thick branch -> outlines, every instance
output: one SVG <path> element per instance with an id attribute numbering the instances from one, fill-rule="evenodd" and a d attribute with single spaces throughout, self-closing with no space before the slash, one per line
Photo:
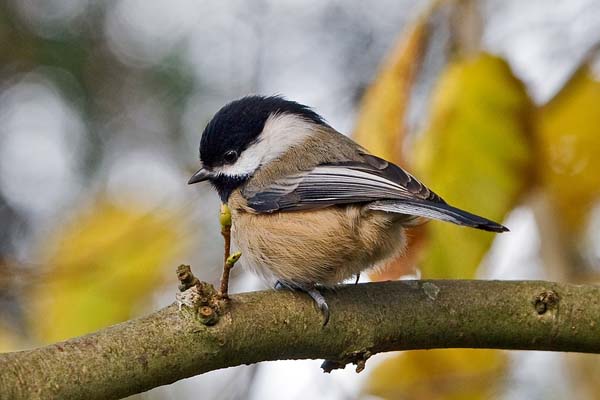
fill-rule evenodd
<path id="1" fill-rule="evenodd" d="M 370 354 L 395 350 L 459 347 L 569 351 L 600 353 L 600 287 L 543 282 L 489 281 L 401 281 L 341 287 L 334 292 L 324 292 L 333 313 L 329 324 L 323 328 L 320 314 L 305 294 L 282 291 L 264 291 L 231 296 L 231 303 L 214 326 L 205 326 L 188 310 L 179 311 L 176 304 L 145 317 L 123 323 L 86 336 L 32 350 L 0 355 L 0 399 L 95 399 L 118 398 L 216 369 L 268 360 L 317 358 L 362 364 Z"/>

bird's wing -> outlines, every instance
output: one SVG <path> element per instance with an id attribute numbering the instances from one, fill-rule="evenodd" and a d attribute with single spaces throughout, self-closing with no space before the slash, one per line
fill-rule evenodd
<path id="1" fill-rule="evenodd" d="M 257 192 L 241 191 L 251 209 L 258 213 L 271 213 L 277 211 L 293 211 L 320 208 L 341 204 L 364 203 L 373 210 L 438 219 L 486 230 L 497 231 L 507 230 L 503 226 L 451 206 L 402 168 L 372 155 L 364 155 L 364 161 L 339 162 L 320 165 L 309 171 L 305 171 L 279 179 L 269 186 Z"/>

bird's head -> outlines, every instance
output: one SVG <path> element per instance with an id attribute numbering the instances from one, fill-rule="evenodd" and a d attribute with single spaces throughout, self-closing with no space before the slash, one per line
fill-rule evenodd
<path id="1" fill-rule="evenodd" d="M 259 168 L 275 160 L 292 147 L 300 144 L 313 134 L 318 127 L 327 125 L 321 117 L 308 107 L 278 96 L 248 96 L 225 105 L 217 112 L 207 125 L 202 135 L 199 150 L 202 167 L 187 182 L 191 184 L 209 180 L 217 190 L 222 200 L 226 201 L 232 191 L 244 184 Z"/>

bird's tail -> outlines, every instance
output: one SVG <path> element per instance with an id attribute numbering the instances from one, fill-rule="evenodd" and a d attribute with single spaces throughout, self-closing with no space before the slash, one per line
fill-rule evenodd
<path id="1" fill-rule="evenodd" d="M 502 225 L 487 219 L 457 208 L 442 202 L 403 200 L 384 200 L 371 203 L 369 209 L 417 216 L 451 222 L 460 225 L 493 232 L 505 232 L 510 230 Z"/>

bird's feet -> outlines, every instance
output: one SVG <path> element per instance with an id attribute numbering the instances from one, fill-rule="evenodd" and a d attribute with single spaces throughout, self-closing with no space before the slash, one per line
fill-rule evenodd
<path id="1" fill-rule="evenodd" d="M 323 316 L 323 326 L 327 325 L 329 321 L 330 315 L 329 307 L 323 295 L 314 286 L 309 289 L 299 289 L 304 291 L 313 299 L 320 310 Z"/>
<path id="2" fill-rule="evenodd" d="M 330 317 L 329 307 L 323 295 L 319 291 L 314 284 L 310 285 L 305 285 L 291 284 L 286 282 L 278 281 L 275 284 L 275 290 L 286 289 L 295 290 L 304 292 L 308 294 L 313 300 L 316 304 L 320 310 L 323 316 L 323 326 L 327 325 Z"/>

